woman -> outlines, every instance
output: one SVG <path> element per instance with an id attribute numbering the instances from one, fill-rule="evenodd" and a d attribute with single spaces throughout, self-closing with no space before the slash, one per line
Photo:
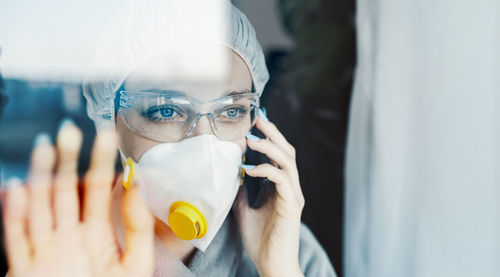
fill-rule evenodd
<path id="1" fill-rule="evenodd" d="M 97 53 L 96 66 L 85 85 L 89 116 L 95 121 L 98 133 L 94 146 L 90 168 L 83 181 L 84 193 L 80 212 L 78 202 L 76 164 L 81 141 L 80 131 L 69 120 L 62 123 L 55 148 L 44 134 L 37 138 L 33 152 L 27 190 L 17 185 L 20 181 L 10 180 L 5 212 L 6 242 L 11 276 L 88 276 L 191 276 L 336 276 L 325 253 L 308 229 L 299 223 L 304 200 L 301 192 L 293 148 L 259 108 L 259 98 L 268 77 L 263 55 L 252 27 L 244 15 L 225 0 L 204 1 L 200 0 L 138 1 L 120 11 L 103 33 L 103 41 Z M 245 186 L 240 186 L 245 175 L 266 178 L 275 183 L 276 192 L 257 210 L 249 207 Z M 266 155 L 272 162 L 256 165 L 241 163 L 248 148 Z M 125 171 L 113 184 L 115 154 L 118 147 Z M 268 138 L 261 139 L 249 133 L 254 125 Z"/>

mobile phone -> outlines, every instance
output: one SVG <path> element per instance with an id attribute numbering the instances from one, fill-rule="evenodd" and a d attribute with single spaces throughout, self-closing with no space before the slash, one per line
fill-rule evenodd
<path id="1" fill-rule="evenodd" d="M 257 209 L 263 206 L 268 200 L 271 197 L 275 194 L 276 190 L 274 182 L 271 181 L 266 178 L 256 177 L 245 175 L 244 178 L 244 185 L 247 192 L 249 206 L 254 209 Z M 245 154 L 245 164 L 256 165 L 266 163 L 270 163 L 269 159 L 266 155 L 248 148 Z M 265 137 L 257 128 L 253 128 L 251 133 L 261 138 Z"/>

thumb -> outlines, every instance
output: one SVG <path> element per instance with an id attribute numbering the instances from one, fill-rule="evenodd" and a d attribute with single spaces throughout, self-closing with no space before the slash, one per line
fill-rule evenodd
<path id="1" fill-rule="evenodd" d="M 245 186 L 240 186 L 237 196 L 236 203 L 236 207 L 239 211 L 241 209 L 248 208 L 249 207 L 248 200 L 248 195 Z"/>
<path id="2" fill-rule="evenodd" d="M 237 196 L 235 204 L 236 212 L 236 217 L 239 223 L 240 222 L 245 219 L 244 218 L 245 216 L 248 211 L 249 207 L 248 200 L 248 195 L 245 186 L 240 186 Z"/>
<path id="3" fill-rule="evenodd" d="M 151 276 L 153 271 L 154 263 L 154 219 L 141 197 L 137 186 L 134 181 L 129 189 L 124 189 L 122 197 L 121 206 L 125 231 L 126 244 L 122 262 L 123 266 L 127 269 L 142 276 Z"/>

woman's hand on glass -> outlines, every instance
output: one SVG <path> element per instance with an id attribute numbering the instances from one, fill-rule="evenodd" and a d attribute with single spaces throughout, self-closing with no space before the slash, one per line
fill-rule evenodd
<path id="1" fill-rule="evenodd" d="M 70 121 L 65 121 L 60 128 L 56 148 L 51 144 L 48 136 L 39 136 L 32 153 L 30 169 L 27 186 L 21 186 L 19 181 L 10 181 L 5 192 L 3 214 L 5 233 L 5 240 L 9 269 L 9 277 L 24 276 L 152 276 L 154 264 L 153 241 L 153 219 L 141 199 L 136 186 L 123 193 L 121 204 L 125 234 L 125 249 L 121 250 L 114 232 L 111 217 L 111 189 L 115 174 L 114 169 L 117 145 L 115 131 L 102 131 L 97 135 L 93 149 L 90 167 L 83 180 L 83 197 L 79 197 L 77 166 L 82 137 L 80 130 Z"/>
<path id="2" fill-rule="evenodd" d="M 271 164 L 264 164 L 258 165 L 252 169 L 245 169 L 246 174 L 255 177 L 266 177 L 275 183 L 277 193 L 262 207 L 258 209 L 249 208 L 245 187 L 241 187 L 237 202 L 237 216 L 243 242 L 250 258 L 256 266 L 260 276 L 303 276 L 300 269 L 298 258 L 301 216 L 304 205 L 304 198 L 301 191 L 298 172 L 295 159 L 295 149 L 280 132 L 273 123 L 268 121 L 261 115 L 257 121 L 256 126 L 268 139 L 259 139 L 253 136 L 247 136 L 247 146 L 253 150 L 263 153 L 271 160 Z"/>

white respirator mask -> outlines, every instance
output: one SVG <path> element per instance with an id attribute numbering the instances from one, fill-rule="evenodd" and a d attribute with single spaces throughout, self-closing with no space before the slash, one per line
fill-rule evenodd
<path id="1" fill-rule="evenodd" d="M 155 146 L 144 153 L 137 163 L 130 158 L 125 159 L 120 149 L 122 159 L 126 160 L 125 164 L 123 182 L 124 187 L 128 188 L 134 178 L 145 203 L 153 215 L 168 225 L 179 238 L 189 241 L 197 248 L 204 252 L 214 238 L 228 214 L 236 197 L 241 181 L 242 149 L 234 142 L 222 141 L 213 135 L 200 135 L 172 143 L 162 143 Z"/>

